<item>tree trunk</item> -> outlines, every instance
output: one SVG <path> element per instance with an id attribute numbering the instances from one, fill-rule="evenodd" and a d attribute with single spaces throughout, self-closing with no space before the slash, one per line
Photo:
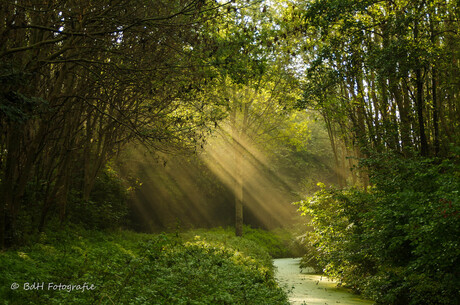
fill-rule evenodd
<path id="1" fill-rule="evenodd" d="M 323 117 L 326 124 L 326 126 L 330 142 L 334 157 L 336 168 L 335 172 L 339 186 L 343 187 L 345 186 L 344 177 L 342 176 L 341 167 L 338 154 L 338 148 L 336 143 L 335 142 L 335 136 L 332 127 L 332 123 L 328 118 L 327 114 L 323 113 Z"/>
<path id="2" fill-rule="evenodd" d="M 3 180 L 3 204 L 0 210 L 0 241 L 2 249 L 6 247 L 6 240 L 10 234 L 14 229 L 14 225 L 17 209 L 18 202 L 16 201 L 17 195 L 17 181 L 19 174 L 18 172 L 19 168 L 20 143 L 22 126 L 14 123 L 9 126 L 9 133 L 7 133 L 7 152 Z"/>
<path id="3" fill-rule="evenodd" d="M 410 127 L 409 106 L 404 102 L 404 98 L 397 83 L 396 78 L 393 74 L 389 78 L 390 87 L 391 93 L 393 97 L 399 113 L 400 125 L 401 147 L 403 152 L 407 152 L 411 146 L 410 133 L 411 128 Z"/>
<path id="4" fill-rule="evenodd" d="M 243 182 L 242 163 L 242 154 L 240 149 L 235 149 L 235 173 L 236 177 L 235 186 L 235 236 L 243 236 L 243 222 L 244 224 L 243 218 L 244 186 Z"/>
<path id="5" fill-rule="evenodd" d="M 237 114 L 237 109 L 232 109 L 230 114 L 230 118 L 232 134 L 232 139 L 234 158 L 234 188 L 235 218 L 235 236 L 243 236 L 243 212 L 244 188 L 243 184 L 242 161 L 243 157 L 241 145 L 240 140 L 240 132 L 238 129 L 236 118 Z"/>
<path id="6" fill-rule="evenodd" d="M 440 144 L 439 143 L 439 117 L 438 113 L 437 90 L 437 71 L 433 64 L 431 73 L 432 91 L 433 122 L 434 134 L 434 150 L 435 156 L 438 156 Z M 432 20 L 432 16 L 430 14 L 430 23 L 431 39 L 432 45 L 436 45 L 437 43 L 435 35 L 434 25 Z"/>
<path id="7" fill-rule="evenodd" d="M 417 57 L 416 62 L 416 68 L 415 72 L 416 76 L 416 106 L 418 119 L 420 142 L 420 151 L 422 156 L 428 156 L 428 145 L 425 131 L 424 122 L 423 109 L 424 105 L 423 96 L 423 86 L 422 71 L 420 62 Z M 414 40 L 417 41 L 419 32 L 418 27 L 418 23 L 419 22 L 415 21 L 414 32 Z"/>
<path id="8" fill-rule="evenodd" d="M 424 124 L 423 105 L 424 107 L 423 100 L 423 86 L 422 73 L 420 68 L 416 68 L 416 78 L 417 90 L 416 103 L 418 120 L 420 140 L 420 145 L 421 155 L 423 156 L 427 156 L 428 154 L 428 145 L 425 130 Z"/>

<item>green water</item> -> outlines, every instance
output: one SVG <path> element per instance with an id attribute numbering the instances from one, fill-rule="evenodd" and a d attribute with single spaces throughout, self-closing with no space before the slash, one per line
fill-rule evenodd
<path id="1" fill-rule="evenodd" d="M 302 272 L 299 267 L 300 258 L 286 258 L 284 259 L 275 259 L 274 264 L 277 268 L 276 278 L 280 285 L 288 290 L 293 289 L 289 294 L 291 305 L 300 305 L 304 304 L 311 305 L 330 305 L 334 304 L 349 305 L 356 305 L 373 304 L 373 301 L 365 300 L 343 288 L 336 287 L 336 283 L 323 276 Z"/>

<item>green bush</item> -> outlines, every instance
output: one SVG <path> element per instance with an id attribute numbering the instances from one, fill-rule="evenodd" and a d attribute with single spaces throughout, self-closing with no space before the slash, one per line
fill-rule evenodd
<path id="1" fill-rule="evenodd" d="M 70 197 L 69 208 L 69 220 L 74 223 L 81 225 L 88 229 L 108 229 L 128 226 L 128 207 L 127 205 L 128 193 L 122 180 L 114 170 L 107 166 L 96 179 L 95 184 L 91 193 L 88 201 L 82 201 L 80 192 L 73 192 Z"/>
<path id="2" fill-rule="evenodd" d="M 460 247 L 458 237 L 460 233 L 460 168 L 456 160 L 409 159 L 388 158 L 388 156 L 381 156 L 366 161 L 370 174 L 374 186 L 366 190 L 351 188 L 342 190 L 324 187 L 311 198 L 301 203 L 301 210 L 312 217 L 311 223 L 315 230 L 310 235 L 311 244 L 315 247 L 319 265 L 327 275 L 338 278 L 356 290 L 376 300 L 377 304 L 456 304 L 460 303 L 458 286 L 460 282 Z"/>

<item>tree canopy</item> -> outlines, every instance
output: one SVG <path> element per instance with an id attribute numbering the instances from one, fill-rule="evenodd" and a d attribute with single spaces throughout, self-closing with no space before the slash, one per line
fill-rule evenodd
<path id="1" fill-rule="evenodd" d="M 26 209 L 33 209 L 40 219 L 32 219 L 42 229 L 49 210 L 59 209 L 62 221 L 66 214 L 66 204 L 70 190 L 77 192 L 84 202 L 88 199 L 97 177 L 106 162 L 126 143 L 134 140 L 142 142 L 155 150 L 170 150 L 176 147 L 193 147 L 203 139 L 203 134 L 222 114 L 202 92 L 212 66 L 207 57 L 212 51 L 201 33 L 217 15 L 220 4 L 193 0 L 161 2 L 131 1 L 65 1 L 28 1 L 24 2 L 4 1 L 0 4 L 0 46 L 0 77 L 2 81 L 0 100 L 2 194 L 1 221 L 1 240 L 12 239 L 8 232 L 14 232 L 19 211 Z M 23 198 L 31 193 L 35 194 L 33 198 Z"/>

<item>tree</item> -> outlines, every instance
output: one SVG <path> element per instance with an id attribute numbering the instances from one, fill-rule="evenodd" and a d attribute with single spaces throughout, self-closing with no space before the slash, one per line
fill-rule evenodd
<path id="1" fill-rule="evenodd" d="M 247 166 L 246 162 L 251 158 L 251 147 L 261 141 L 264 135 L 271 133 L 282 125 L 280 124 L 290 118 L 288 114 L 297 95 L 294 81 L 287 71 L 283 71 L 278 67 L 274 66 L 269 68 L 264 74 L 250 80 L 245 84 L 234 83 L 229 77 L 223 79 L 220 89 L 221 98 L 228 102 L 229 118 L 220 124 L 221 128 L 220 133 L 223 138 L 227 140 L 233 156 L 233 187 L 235 198 L 235 230 L 237 236 L 241 236 L 243 227 L 243 212 L 245 188 L 245 173 Z"/>
<path id="2" fill-rule="evenodd" d="M 334 146 L 339 146 L 332 130 L 337 130 L 344 143 L 346 155 L 362 158 L 373 152 L 395 151 L 409 158 L 415 151 L 424 156 L 448 154 L 450 143 L 458 142 L 457 124 L 452 121 L 458 117 L 458 108 L 451 103 L 458 104 L 458 95 L 450 84 L 457 78 L 440 78 L 438 67 L 450 66 L 446 71 L 458 70 L 458 52 L 451 43 L 452 39 L 458 38 L 458 9 L 453 2 L 441 1 L 329 1 L 299 2 L 291 11 L 291 18 L 286 30 L 298 41 L 303 38 L 298 47 L 306 63 L 304 86 L 304 99 L 300 106 L 320 109 L 327 122 L 331 123 L 330 136 Z M 443 120 L 451 122 L 451 126 L 439 124 Z M 366 184 L 365 174 L 362 180 Z"/>
<path id="3" fill-rule="evenodd" d="M 3 246 L 17 238 L 20 226 L 16 224 L 18 214 L 29 210 L 31 220 L 26 229 L 43 228 L 50 211 L 59 211 L 61 221 L 65 220 L 69 189 L 74 189 L 84 201 L 88 199 L 98 175 L 106 162 L 129 141 L 141 141 L 155 150 L 183 146 L 193 148 L 202 137 L 201 133 L 220 116 L 220 112 L 212 111 L 213 106 L 199 91 L 207 72 L 206 54 L 210 52 L 205 41 L 200 39 L 200 33 L 207 22 L 215 18 L 219 4 L 195 0 L 162 2 L 124 1 L 109 1 L 49 1 L 45 3 L 40 1 L 1 1 L 0 10 L 0 77 L 5 85 L 0 89 L 0 114 L 1 180 L 0 239 Z"/>

